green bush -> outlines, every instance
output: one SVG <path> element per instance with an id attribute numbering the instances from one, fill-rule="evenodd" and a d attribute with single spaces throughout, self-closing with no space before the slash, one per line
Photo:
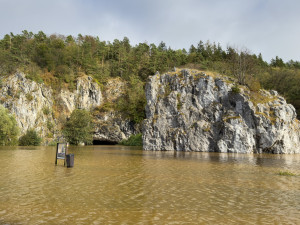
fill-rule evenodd
<path id="1" fill-rule="evenodd" d="M 115 107 L 116 110 L 122 112 L 126 117 L 130 119 L 136 123 L 139 123 L 145 119 L 145 111 L 146 99 L 144 91 L 144 83 L 137 78 L 139 77 L 133 76 L 131 77 L 130 78 L 129 85 L 126 91 L 126 93 L 123 97 L 119 98 Z"/>
<path id="2" fill-rule="evenodd" d="M 42 108 L 44 115 L 49 115 L 51 112 L 50 108 L 48 107 L 43 107 L 43 110 Z"/>
<path id="3" fill-rule="evenodd" d="M 296 176 L 298 175 L 289 171 L 280 171 L 276 174 L 283 176 Z"/>
<path id="4" fill-rule="evenodd" d="M 26 97 L 29 102 L 33 100 L 33 96 L 31 94 L 27 93 L 26 96 Z"/>
<path id="5" fill-rule="evenodd" d="M 236 84 L 234 84 L 236 85 L 231 88 L 231 92 L 235 94 L 239 94 L 241 91 L 238 85 Z"/>
<path id="6" fill-rule="evenodd" d="M 54 124 L 52 122 L 48 120 L 47 123 L 47 127 L 49 131 L 52 131 L 53 127 L 54 129 Z"/>
<path id="7" fill-rule="evenodd" d="M 48 146 L 57 146 L 57 144 L 58 142 L 54 140 L 50 142 L 49 141 Z"/>
<path id="8" fill-rule="evenodd" d="M 0 145 L 17 145 L 18 141 L 19 128 L 18 128 L 16 120 L 14 116 L 8 113 L 10 112 L 0 104 Z"/>
<path id="9" fill-rule="evenodd" d="M 114 107 L 113 103 L 109 102 L 106 102 L 104 103 L 96 109 L 100 112 L 107 112 L 113 109 L 114 109 Z"/>
<path id="10" fill-rule="evenodd" d="M 91 144 L 93 140 L 93 135 L 92 118 L 89 112 L 85 110 L 79 109 L 75 109 L 72 113 L 70 117 L 65 123 L 62 131 L 66 139 L 70 144 L 79 145 L 80 143 Z"/>
<path id="11" fill-rule="evenodd" d="M 37 133 L 34 129 L 30 129 L 28 130 L 27 131 L 25 135 L 24 133 L 24 135 L 20 137 L 19 141 L 19 145 L 22 146 L 39 146 L 41 144 L 42 140 L 42 139 Z"/>
<path id="12" fill-rule="evenodd" d="M 142 146 L 143 144 L 142 138 L 142 134 L 138 134 L 136 135 L 132 135 L 126 140 L 122 140 L 119 144 L 127 146 Z"/>

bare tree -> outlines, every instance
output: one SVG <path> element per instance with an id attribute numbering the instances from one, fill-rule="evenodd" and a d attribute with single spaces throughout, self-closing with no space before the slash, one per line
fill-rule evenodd
<path id="1" fill-rule="evenodd" d="M 247 84 L 247 79 L 252 77 L 253 76 L 254 68 L 254 63 L 253 56 L 251 55 L 249 50 L 245 48 L 242 49 L 234 48 L 229 47 L 227 51 L 228 51 L 231 68 L 233 75 L 237 78 L 239 83 L 243 85 Z"/>

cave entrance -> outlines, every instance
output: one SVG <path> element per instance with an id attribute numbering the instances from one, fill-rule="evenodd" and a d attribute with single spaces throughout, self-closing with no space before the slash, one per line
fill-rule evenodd
<path id="1" fill-rule="evenodd" d="M 105 141 L 101 140 L 93 140 L 93 145 L 115 145 L 119 143 L 111 141 L 103 140 Z"/>

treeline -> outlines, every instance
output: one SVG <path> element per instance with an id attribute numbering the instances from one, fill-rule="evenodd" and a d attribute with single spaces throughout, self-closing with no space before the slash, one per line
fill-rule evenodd
<path id="1" fill-rule="evenodd" d="M 194 67 L 198 69 L 215 71 L 228 76 L 234 76 L 240 84 L 247 85 L 254 91 L 262 87 L 268 89 L 276 89 L 283 95 L 299 110 L 300 106 L 300 62 L 292 60 L 285 62 L 277 56 L 268 63 L 264 61 L 261 54 L 256 55 L 245 49 L 240 50 L 229 46 L 224 50 L 219 43 L 204 42 L 200 41 L 196 46 L 192 45 L 189 50 L 183 49 L 176 50 L 169 48 L 163 41 L 159 45 L 144 43 L 132 46 L 126 37 L 121 40 L 116 39 L 112 42 L 101 40 L 97 37 L 78 35 L 78 37 L 58 35 L 47 35 L 41 31 L 36 34 L 24 30 L 21 34 L 7 34 L 0 41 L 0 76 L 9 75 L 17 70 L 25 72 L 30 78 L 38 82 L 44 82 L 58 89 L 63 85 L 71 89 L 74 88 L 76 78 L 83 73 L 92 76 L 103 85 L 111 77 L 120 77 L 129 82 L 129 90 L 123 102 L 118 104 L 121 108 L 130 105 L 132 109 L 126 113 L 137 122 L 143 118 L 142 112 L 145 101 L 141 99 L 142 93 L 136 94 L 137 90 L 142 91 L 142 87 L 147 77 L 158 71 L 162 73 L 174 67 Z"/>
<path id="2" fill-rule="evenodd" d="M 176 51 L 166 47 L 163 42 L 158 46 L 151 44 L 141 43 L 135 46 L 131 46 L 129 39 L 125 37 L 123 40 L 115 40 L 111 42 L 102 41 L 97 37 L 78 35 L 76 38 L 71 36 L 53 35 L 48 36 L 42 32 L 35 34 L 23 30 L 22 34 L 15 35 L 13 34 L 5 35 L 0 42 L 0 71 L 1 75 L 13 73 L 17 69 L 23 69 L 34 76 L 42 73 L 49 72 L 64 82 L 71 82 L 78 73 L 82 72 L 86 74 L 94 76 L 98 80 L 105 80 L 110 77 L 120 77 L 128 81 L 132 75 L 138 76 L 140 80 L 145 80 L 150 74 L 154 74 L 157 71 L 165 71 L 169 68 L 174 66 L 183 65 L 187 62 L 187 53 L 180 50 Z"/>

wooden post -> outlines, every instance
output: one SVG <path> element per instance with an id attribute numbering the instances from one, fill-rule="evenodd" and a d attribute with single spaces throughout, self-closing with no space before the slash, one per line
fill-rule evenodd
<path id="1" fill-rule="evenodd" d="M 58 147 L 59 143 L 57 143 L 56 150 L 55 163 L 56 166 L 57 164 L 57 159 Z"/>

